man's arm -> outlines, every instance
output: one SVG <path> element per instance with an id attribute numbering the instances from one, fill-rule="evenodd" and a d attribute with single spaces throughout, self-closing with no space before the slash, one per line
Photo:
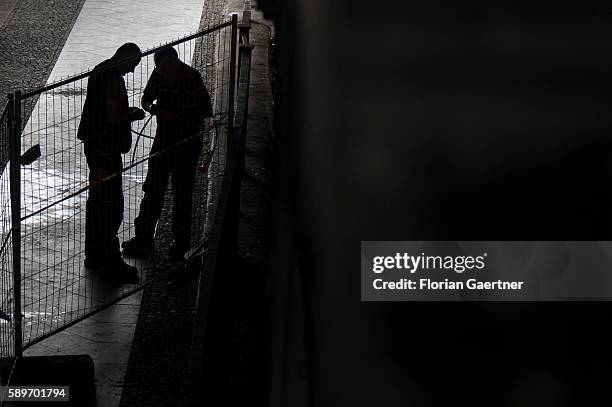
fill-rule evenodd
<path id="1" fill-rule="evenodd" d="M 111 75 L 107 84 L 106 104 L 107 108 L 107 120 L 109 132 L 109 136 L 106 141 L 107 145 L 107 151 L 126 153 L 131 148 L 131 131 L 129 109 L 127 93 L 123 79 L 120 75 Z"/>
<path id="2" fill-rule="evenodd" d="M 158 114 L 157 107 L 154 103 L 159 97 L 159 82 L 160 78 L 156 68 L 155 68 L 146 86 L 141 99 L 141 104 L 142 108 L 152 114 Z"/>
<path id="3" fill-rule="evenodd" d="M 108 115 L 108 122 L 110 126 L 123 126 L 127 123 L 138 120 L 142 120 L 144 117 L 144 111 L 137 107 L 129 107 L 125 85 L 121 77 L 114 77 L 108 82 L 108 91 L 106 96 L 106 100 Z"/>
<path id="4" fill-rule="evenodd" d="M 113 78 L 107 82 L 106 102 L 107 120 L 108 124 L 113 127 L 118 126 L 125 120 L 125 115 L 123 103 L 124 103 L 122 94 L 121 85 L 117 79 Z"/>

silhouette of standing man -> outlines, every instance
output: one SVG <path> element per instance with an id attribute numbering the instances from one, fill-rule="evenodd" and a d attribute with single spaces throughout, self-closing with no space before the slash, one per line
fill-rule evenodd
<path id="1" fill-rule="evenodd" d="M 172 228 L 175 242 L 169 248 L 169 256 L 177 261 L 183 259 L 190 246 L 192 197 L 196 169 L 202 146 L 202 138 L 196 135 L 202 129 L 205 118 L 212 116 L 212 107 L 210 97 L 199 72 L 180 60 L 175 49 L 168 46 L 154 53 L 155 68 L 143 93 L 142 104 L 144 109 L 157 116 L 157 129 L 151 152 L 160 154 L 150 159 L 148 172 L 143 187 L 145 194 L 141 203 L 139 214 L 135 221 L 135 237 L 123 243 L 124 254 L 128 256 L 141 257 L 147 256 L 151 248 L 156 226 L 162 210 L 168 180 L 171 175 L 174 198 L 172 215 Z"/>
<path id="2" fill-rule="evenodd" d="M 140 62 L 141 51 L 136 44 L 126 43 L 117 49 L 114 55 L 96 66 L 88 81 L 87 93 L 77 137 L 84 142 L 84 151 L 87 159 L 90 186 L 86 209 L 85 267 L 94 270 L 104 270 L 106 276 L 125 282 L 133 282 L 138 280 L 137 269 L 125 263 L 121 256 L 117 234 L 123 218 L 124 201 L 122 189 L 122 173 L 123 166 L 121 154 L 130 151 L 132 140 L 130 122 L 144 118 L 144 113 L 141 109 L 128 106 L 128 98 L 123 75 L 133 71 Z"/>

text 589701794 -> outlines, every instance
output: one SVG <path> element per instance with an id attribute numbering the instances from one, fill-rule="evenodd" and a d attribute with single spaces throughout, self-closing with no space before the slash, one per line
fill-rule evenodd
<path id="1" fill-rule="evenodd" d="M 2 386 L 0 389 L 0 400 L 11 401 L 69 401 L 69 386 Z"/>

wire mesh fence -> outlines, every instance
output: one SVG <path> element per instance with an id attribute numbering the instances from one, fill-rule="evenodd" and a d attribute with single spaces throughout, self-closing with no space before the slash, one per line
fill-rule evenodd
<path id="1" fill-rule="evenodd" d="M 8 107 L 5 107 L 0 115 L 0 168 L 1 172 L 0 181 L 0 358 L 10 357 L 14 356 L 14 326 L 12 322 L 14 311 L 14 304 L 12 292 L 14 288 L 12 260 L 11 217 L 10 186 L 8 173 L 9 157 L 9 112 Z"/>
<path id="2" fill-rule="evenodd" d="M 0 252 L 0 334 L 2 355 L 12 355 L 14 322 L 1 317 L 14 315 L 12 305 L 16 296 L 20 299 L 23 331 L 23 349 L 35 343 L 136 291 L 149 282 L 141 262 L 131 262 L 138 266 L 138 283 L 125 285 L 109 277 L 118 266 L 113 253 L 118 253 L 119 242 L 126 242 L 152 228 L 151 234 L 140 241 L 147 243 L 153 236 L 167 187 L 171 185 L 171 195 L 174 202 L 173 231 L 179 254 L 194 255 L 205 245 L 208 227 L 190 232 L 191 192 L 195 187 L 207 191 L 204 216 L 209 224 L 216 209 L 216 198 L 221 185 L 225 163 L 228 130 L 232 121 L 235 79 L 237 19 L 233 18 L 203 31 L 141 53 L 140 62 L 123 80 L 129 106 L 141 108 L 144 95 L 156 104 L 155 113 L 132 121 L 129 151 L 120 147 L 117 134 L 126 130 L 109 123 L 119 116 L 124 123 L 125 109 L 112 104 L 125 98 L 112 93 L 117 89 L 113 84 L 124 62 L 102 64 L 93 70 L 21 95 L 17 94 L 16 122 L 21 124 L 20 211 L 20 293 L 13 292 L 10 188 L 8 115 L 3 115 L 0 124 L 0 233 L 3 246 Z M 160 55 L 169 48 L 174 49 L 179 60 L 186 64 L 162 69 Z M 204 117 L 201 111 L 208 95 L 212 112 Z M 206 91 L 192 89 L 190 84 L 200 81 Z M 91 134 L 82 141 L 82 133 Z M 127 117 L 135 118 L 131 109 Z M 95 255 L 95 261 L 87 263 Z"/>

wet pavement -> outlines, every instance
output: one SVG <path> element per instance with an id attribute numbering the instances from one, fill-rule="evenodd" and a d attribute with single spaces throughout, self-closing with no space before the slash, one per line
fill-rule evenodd
<path id="1" fill-rule="evenodd" d="M 127 42 L 134 42 L 143 50 L 150 48 L 197 31 L 205 0 L 173 0 L 172 3 L 162 0 L 87 0 L 84 5 L 49 79 L 52 82 L 92 68 L 98 63 L 112 56 L 117 47 Z"/>

